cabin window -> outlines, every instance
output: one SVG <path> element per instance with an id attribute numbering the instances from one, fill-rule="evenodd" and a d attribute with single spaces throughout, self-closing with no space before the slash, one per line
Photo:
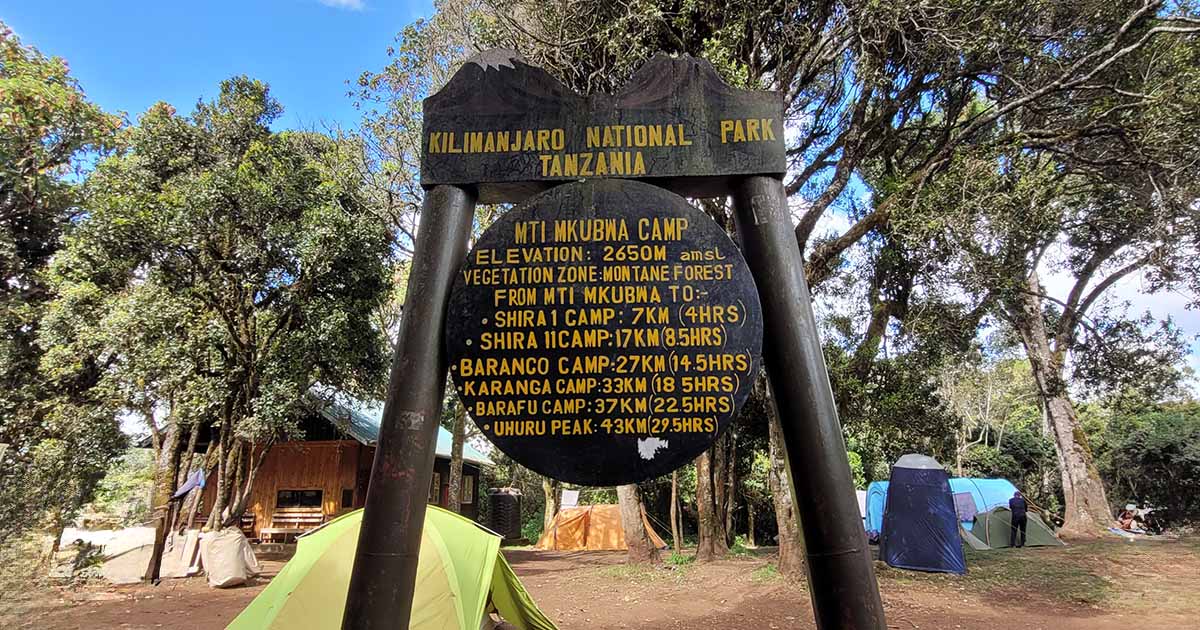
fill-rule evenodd
<path id="1" fill-rule="evenodd" d="M 432 483 L 429 495 L 429 503 L 440 504 L 440 473 L 434 471 L 432 479 Z"/>
<path id="2" fill-rule="evenodd" d="M 276 507 L 280 508 L 293 507 L 321 507 L 323 491 L 319 490 L 282 490 L 278 491 L 277 496 Z"/>
<path id="3" fill-rule="evenodd" d="M 341 508 L 349 508 L 353 506 L 353 496 L 354 492 L 353 489 L 343 489 L 341 496 Z"/>
<path id="4" fill-rule="evenodd" d="M 468 475 L 464 475 L 462 478 L 461 503 L 464 504 L 472 504 L 474 497 L 474 486 L 475 480 L 474 476 Z"/>

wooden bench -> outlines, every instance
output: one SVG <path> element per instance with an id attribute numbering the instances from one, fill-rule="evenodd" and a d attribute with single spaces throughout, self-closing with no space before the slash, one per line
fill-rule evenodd
<path id="1" fill-rule="evenodd" d="M 324 515 L 321 507 L 304 507 L 302 508 L 277 508 L 273 516 L 269 527 L 265 527 L 260 530 L 260 535 L 264 541 L 273 541 L 274 537 L 279 536 L 286 542 L 288 536 L 295 536 L 302 534 L 319 526 L 324 522 Z"/>

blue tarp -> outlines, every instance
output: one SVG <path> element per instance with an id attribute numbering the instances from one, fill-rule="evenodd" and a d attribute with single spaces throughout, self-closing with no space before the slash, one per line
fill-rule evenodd
<path id="1" fill-rule="evenodd" d="M 893 467 L 886 499 L 880 539 L 880 557 L 890 566 L 908 569 L 961 574 L 967 572 L 948 473 L 932 458 L 916 455 L 905 455 Z"/>
<path id="2" fill-rule="evenodd" d="M 194 488 L 198 487 L 202 489 L 205 488 L 206 480 L 203 467 L 194 471 L 187 477 L 185 483 L 180 486 L 171 498 L 172 501 L 181 498 Z"/>
<path id="3" fill-rule="evenodd" d="M 1018 489 L 1007 479 L 951 478 L 949 482 L 952 493 L 970 493 L 975 502 L 977 512 L 986 512 L 995 507 L 1008 505 L 1008 501 Z M 883 515 L 889 482 L 885 481 L 876 481 L 868 485 L 865 521 L 865 527 L 868 532 L 878 532 L 882 530 Z M 973 521 L 960 521 L 966 530 L 971 530 Z"/>

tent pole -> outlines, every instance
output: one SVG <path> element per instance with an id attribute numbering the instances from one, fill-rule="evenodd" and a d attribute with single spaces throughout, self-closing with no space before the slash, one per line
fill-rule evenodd
<path id="1" fill-rule="evenodd" d="M 443 404 L 446 370 L 443 336 L 446 307 L 454 274 L 465 257 L 477 197 L 475 190 L 443 184 L 425 192 L 420 227 L 415 239 L 413 261 L 389 383 L 342 624 L 344 630 L 377 630 L 409 627 L 420 545 L 434 461 L 438 422 Z"/>
<path id="2" fill-rule="evenodd" d="M 764 357 L 780 419 L 790 481 L 804 539 L 813 606 L 818 629 L 883 630 L 887 627 L 878 587 L 861 522 L 843 437 L 826 368 L 806 282 L 802 255 L 795 239 L 782 180 L 766 176 L 748 176 L 736 185 L 733 198 L 737 228 L 744 254 L 755 279 L 763 309 L 764 331 Z"/>

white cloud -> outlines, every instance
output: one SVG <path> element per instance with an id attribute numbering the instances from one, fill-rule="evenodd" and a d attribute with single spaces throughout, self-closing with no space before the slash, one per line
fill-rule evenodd
<path id="1" fill-rule="evenodd" d="M 317 0 L 323 5 L 334 8 L 355 11 L 360 11 L 365 8 L 365 4 L 364 0 Z"/>

